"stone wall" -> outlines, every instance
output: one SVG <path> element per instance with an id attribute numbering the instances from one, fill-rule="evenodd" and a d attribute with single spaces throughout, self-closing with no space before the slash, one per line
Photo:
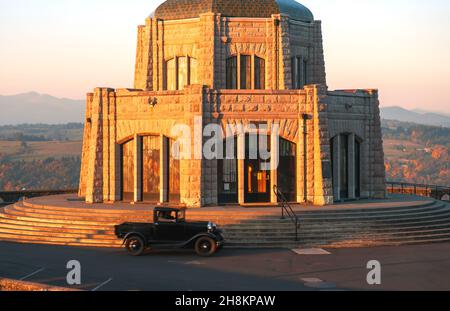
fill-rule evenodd
<path id="1" fill-rule="evenodd" d="M 326 176 L 322 178 L 323 163 L 329 162 L 329 154 L 326 105 L 320 103 L 323 90 L 318 86 L 310 86 L 303 90 L 282 91 L 256 90 L 214 90 L 196 86 L 191 86 L 182 91 L 155 92 L 123 89 L 117 90 L 99 88 L 88 96 L 88 119 L 83 146 L 82 177 L 79 194 L 86 197 L 86 202 L 116 201 L 120 199 L 120 144 L 141 135 L 161 135 L 174 139 L 172 129 L 177 123 L 189 126 L 191 130 L 191 136 L 195 137 L 195 120 L 200 121 L 202 127 L 211 123 L 220 124 L 224 130 L 228 124 L 247 126 L 252 122 L 266 122 L 270 130 L 272 124 L 278 124 L 281 137 L 296 144 L 298 149 L 297 191 L 300 203 L 305 198 L 304 177 L 306 172 L 307 184 L 306 200 L 319 205 L 331 203 L 332 199 L 329 195 L 330 181 Z M 188 206 L 194 207 L 217 204 L 217 161 L 211 160 L 190 159 L 181 161 L 181 201 Z M 306 123 L 307 139 L 307 168 L 303 168 L 303 117 L 306 113 L 311 118 Z M 191 146 L 193 151 L 194 139 Z"/>
<path id="2" fill-rule="evenodd" d="M 135 89 L 163 91 L 164 71 L 165 61 L 177 56 L 188 56 L 198 59 L 198 83 L 212 88 L 221 89 L 226 88 L 226 59 L 233 55 L 245 54 L 254 55 L 265 59 L 266 65 L 266 89 L 292 89 L 291 74 L 291 56 L 304 56 L 310 65 L 308 70 L 309 84 L 326 84 L 321 28 L 321 23 L 317 21 L 312 24 L 308 24 L 291 20 L 286 15 L 272 15 L 272 18 L 235 18 L 223 17 L 219 14 L 206 13 L 197 18 L 170 21 L 147 19 L 146 25 L 138 27 L 138 36 L 135 73 Z"/>
<path id="3" fill-rule="evenodd" d="M 386 195 L 386 188 L 383 145 L 381 129 L 379 103 L 377 90 L 346 90 L 340 91 L 329 92 L 326 101 L 328 105 L 328 126 L 330 139 L 340 134 L 349 133 L 355 134 L 361 141 L 361 167 L 363 168 L 361 172 L 361 197 L 374 198 L 384 198 Z"/>

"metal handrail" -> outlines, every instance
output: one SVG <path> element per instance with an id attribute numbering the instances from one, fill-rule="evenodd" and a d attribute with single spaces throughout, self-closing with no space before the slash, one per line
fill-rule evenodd
<path id="1" fill-rule="evenodd" d="M 423 184 L 407 183 L 403 182 L 396 182 L 388 181 L 387 183 L 389 192 L 392 193 L 409 194 L 418 196 L 429 197 L 433 198 L 437 200 L 441 200 L 444 194 L 450 195 L 450 187 L 446 186 L 433 185 Z M 443 194 L 441 197 L 440 193 Z"/>
<path id="2" fill-rule="evenodd" d="M 285 196 L 279 189 L 277 185 L 274 185 L 273 190 L 278 200 L 278 201 L 281 205 L 281 210 L 282 212 L 281 219 L 285 219 L 285 214 L 288 216 L 295 225 L 295 241 L 298 241 L 298 232 L 300 225 L 299 217 L 296 214 L 289 203 Z"/>

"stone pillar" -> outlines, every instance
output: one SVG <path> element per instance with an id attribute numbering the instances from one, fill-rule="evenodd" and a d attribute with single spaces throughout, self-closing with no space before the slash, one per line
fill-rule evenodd
<path id="1" fill-rule="evenodd" d="M 271 199 L 271 203 L 278 203 L 277 197 L 274 191 L 273 190 L 275 185 L 278 185 L 278 175 L 279 153 L 279 136 L 272 133 L 271 138 L 271 159 L 270 168 L 271 166 L 270 174 L 271 182 L 270 187 Z"/>
<path id="2" fill-rule="evenodd" d="M 108 92 L 112 91 L 111 89 L 103 88 L 96 88 L 93 95 L 90 114 L 91 120 L 90 124 L 91 128 L 89 137 L 87 161 L 88 161 L 86 171 L 87 175 L 86 180 L 86 203 L 99 203 L 103 202 L 103 186 L 104 182 L 103 177 L 104 157 L 103 142 L 103 101 L 108 100 Z"/>
<path id="3" fill-rule="evenodd" d="M 340 147 L 341 143 L 340 139 L 341 139 L 340 135 L 337 135 L 333 140 L 333 185 L 334 199 L 337 201 L 341 200 L 340 199 L 340 179 L 341 181 L 340 174 Z"/>
<path id="4" fill-rule="evenodd" d="M 348 185 L 349 189 L 348 190 L 348 195 L 349 199 L 355 199 L 356 197 L 356 175 L 355 164 L 356 166 L 355 159 L 355 134 L 353 133 L 348 136 L 348 174 L 349 178 Z"/>
<path id="5" fill-rule="evenodd" d="M 237 141 L 238 175 L 238 203 L 240 204 L 244 204 L 245 202 L 245 133 L 239 133 L 237 137 Z"/>
<path id="6" fill-rule="evenodd" d="M 142 137 L 135 134 L 134 139 L 134 202 L 137 202 L 142 201 Z"/>
<path id="7" fill-rule="evenodd" d="M 168 138 L 161 134 L 160 139 L 160 146 L 161 150 L 160 155 L 160 203 L 169 202 L 169 166 L 170 162 L 169 153 L 169 143 Z"/>

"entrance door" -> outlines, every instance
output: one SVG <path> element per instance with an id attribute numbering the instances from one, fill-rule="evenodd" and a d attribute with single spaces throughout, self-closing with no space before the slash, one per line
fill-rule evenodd
<path id="1" fill-rule="evenodd" d="M 244 174 L 245 182 L 245 203 L 266 203 L 270 202 L 271 194 L 270 190 L 271 180 L 270 170 L 263 170 L 266 168 L 270 168 L 269 161 L 271 160 L 262 160 L 260 157 L 260 150 L 270 149 L 270 137 L 267 136 L 268 140 L 266 146 L 260 146 L 259 136 L 258 138 L 253 137 L 250 142 L 249 137 L 251 135 L 247 135 L 246 140 L 246 158 L 244 162 L 244 166 L 245 170 Z M 270 153 L 270 150 L 264 150 L 266 151 Z"/>

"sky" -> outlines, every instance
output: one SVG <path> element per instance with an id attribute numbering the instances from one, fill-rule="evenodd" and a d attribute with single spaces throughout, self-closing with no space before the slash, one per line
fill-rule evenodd
<path id="1" fill-rule="evenodd" d="M 49 94 L 53 96 L 80 99 L 84 98 L 86 93 L 99 86 L 118 88 L 133 87 L 133 82 L 137 29 L 137 25 L 144 24 L 146 18 L 163 0 L 0 0 L 0 95 L 9 95 L 32 91 Z M 382 106 L 400 106 L 410 109 L 418 108 L 433 111 L 450 111 L 450 0 L 301 0 L 303 4 L 310 8 L 316 19 L 322 20 L 327 78 L 329 89 L 379 88 Z"/>

